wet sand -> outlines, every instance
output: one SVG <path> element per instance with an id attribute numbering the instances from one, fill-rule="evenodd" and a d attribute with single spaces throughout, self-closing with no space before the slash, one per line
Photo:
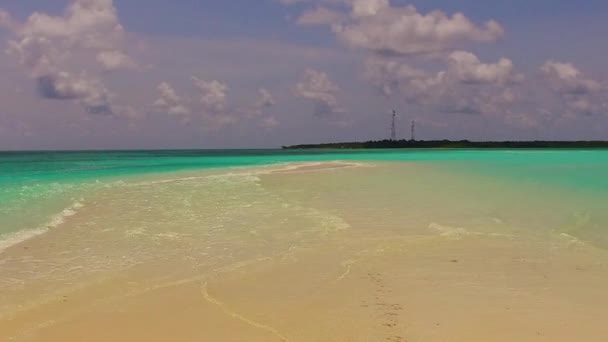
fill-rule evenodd
<path id="1" fill-rule="evenodd" d="M 177 178 L 122 185 L 100 192 L 85 200 L 84 207 L 58 228 L 6 250 L 0 258 L 0 340 L 15 341 L 492 341 L 604 341 L 608 331 L 602 319 L 608 315 L 607 272 L 608 253 L 603 249 L 552 230 L 564 217 L 547 214 L 565 206 L 576 206 L 578 199 L 561 197 L 552 202 L 535 197 L 505 183 L 486 183 L 478 177 L 474 185 L 464 176 L 435 170 L 429 165 L 389 164 L 367 165 L 328 163 L 292 167 L 269 167 L 227 177 L 215 175 L 182 175 Z"/>

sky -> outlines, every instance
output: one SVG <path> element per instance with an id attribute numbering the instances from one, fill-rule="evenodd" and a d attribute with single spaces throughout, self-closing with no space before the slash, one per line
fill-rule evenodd
<path id="1" fill-rule="evenodd" d="M 0 8 L 0 150 L 79 149 L 272 148 L 291 144 L 385 139 L 390 137 L 391 112 L 396 109 L 399 138 L 409 138 L 410 123 L 416 121 L 418 139 L 521 140 L 608 140 L 608 72 L 604 58 L 608 52 L 608 1 L 530 0 L 494 1 L 468 0 L 179 0 L 2 0 Z"/>

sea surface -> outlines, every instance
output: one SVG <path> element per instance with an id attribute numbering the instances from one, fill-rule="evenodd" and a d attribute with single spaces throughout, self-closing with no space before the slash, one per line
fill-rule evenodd
<path id="1" fill-rule="evenodd" d="M 26 237 L 29 232 L 39 232 L 60 224 L 63 215 L 69 215 L 81 205 L 80 200 L 86 197 L 88 192 L 113 183 L 147 175 L 157 175 L 183 171 L 257 166 L 292 162 L 341 161 L 355 161 L 372 162 L 385 161 L 427 163 L 439 168 L 447 168 L 499 179 L 512 180 L 523 186 L 527 184 L 544 184 L 548 187 L 562 188 L 583 194 L 588 193 L 590 202 L 608 199 L 608 150 L 351 150 L 347 151 L 335 150 L 179 150 L 175 151 L 102 151 L 80 152 L 0 152 L 0 248 L 19 240 L 16 236 Z"/>
<path id="2" fill-rule="evenodd" d="M 570 340 L 604 341 L 608 331 L 602 319 L 608 314 L 608 296 L 601 290 L 608 286 L 608 150 L 436 150 L 224 150 L 43 152 L 0 152 L 0 337 L 16 341 L 248 340 L 253 341 L 487 341 Z M 163 329 L 181 332 L 177 335 L 163 335 Z M 199 330 L 201 320 L 209 324 Z"/>

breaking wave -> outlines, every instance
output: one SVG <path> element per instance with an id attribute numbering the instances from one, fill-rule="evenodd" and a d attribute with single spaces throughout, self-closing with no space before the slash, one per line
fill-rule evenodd
<path id="1" fill-rule="evenodd" d="M 8 248 L 37 236 L 41 235 L 47 232 L 51 229 L 55 228 L 63 224 L 66 220 L 68 218 L 75 215 L 79 209 L 83 207 L 82 203 L 77 201 L 59 213 L 51 218 L 47 223 L 38 228 L 26 230 L 5 234 L 0 236 L 0 252 L 2 252 Z"/>

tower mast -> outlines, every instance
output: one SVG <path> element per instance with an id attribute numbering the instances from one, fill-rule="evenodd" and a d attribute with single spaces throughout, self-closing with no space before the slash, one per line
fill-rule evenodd
<path id="1" fill-rule="evenodd" d="M 395 141 L 397 137 L 396 130 L 396 110 L 393 110 L 392 115 L 391 133 L 391 140 Z"/>
<path id="2" fill-rule="evenodd" d="M 414 119 L 411 124 L 411 141 L 415 141 L 416 139 L 415 131 L 416 125 L 416 123 Z"/>

